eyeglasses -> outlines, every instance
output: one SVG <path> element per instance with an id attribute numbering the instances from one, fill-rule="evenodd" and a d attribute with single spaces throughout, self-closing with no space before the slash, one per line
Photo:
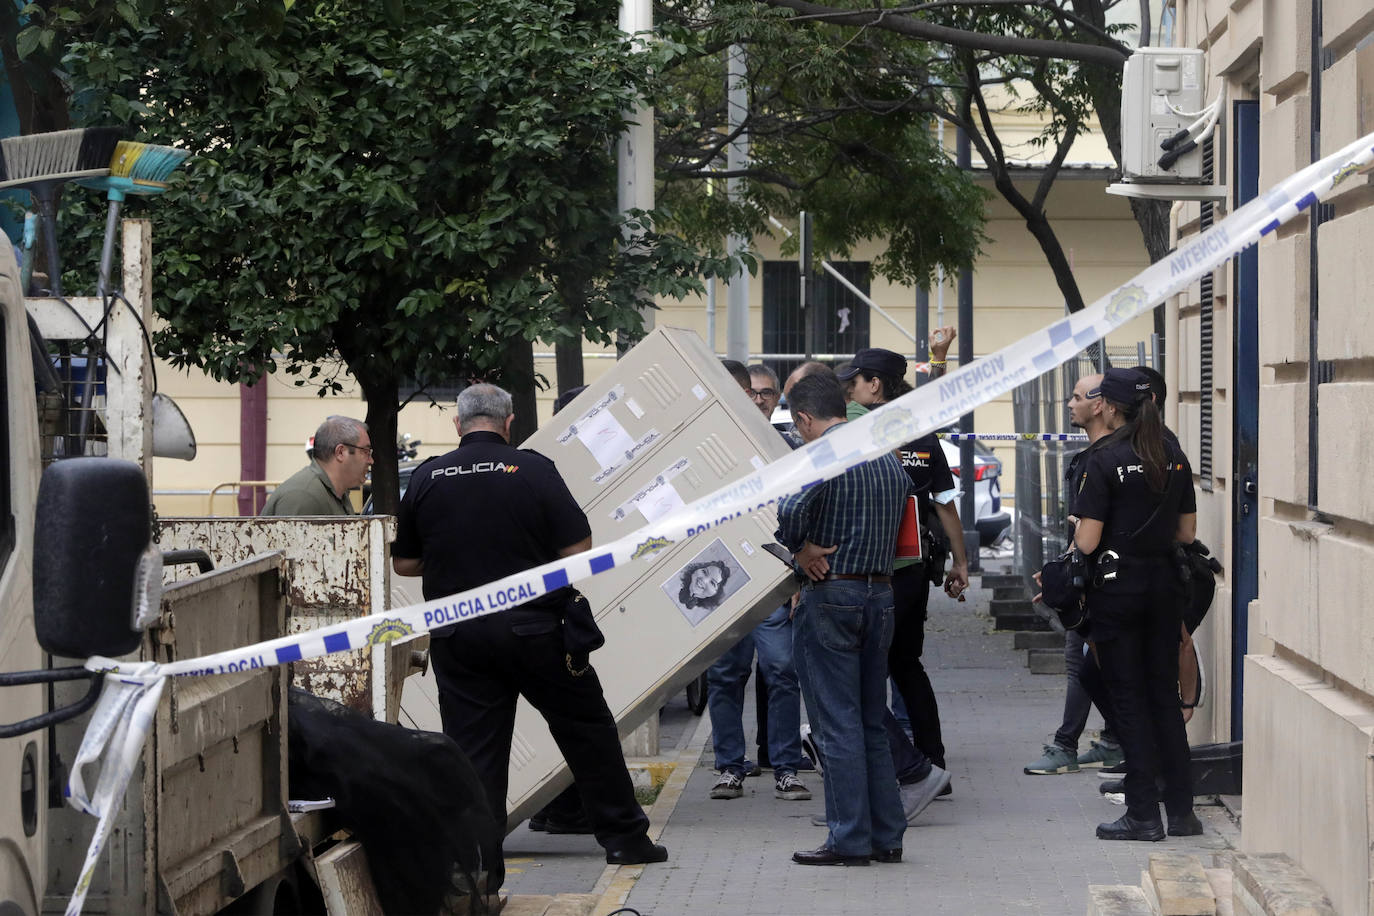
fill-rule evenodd
<path id="1" fill-rule="evenodd" d="M 764 399 L 778 396 L 778 390 L 771 388 L 765 388 L 763 389 L 750 389 L 749 393 L 752 398 L 757 399 Z"/>
<path id="2" fill-rule="evenodd" d="M 367 452 L 370 458 L 373 454 L 373 447 L 369 445 L 363 445 L 348 443 L 341 443 L 352 449 L 362 450 Z"/>

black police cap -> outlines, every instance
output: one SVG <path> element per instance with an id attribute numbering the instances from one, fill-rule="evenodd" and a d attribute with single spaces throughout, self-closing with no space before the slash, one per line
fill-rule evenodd
<path id="1" fill-rule="evenodd" d="M 1151 393 L 1150 381 L 1145 375 L 1133 369 L 1108 368 L 1098 389 L 1102 397 L 1111 402 L 1119 404 L 1133 404 L 1149 398 Z"/>
<path id="2" fill-rule="evenodd" d="M 899 378 L 904 378 L 906 371 L 906 359 L 900 354 L 883 348 L 866 348 L 859 351 L 851 362 L 849 368 L 837 374 L 837 378 L 842 381 L 848 381 L 863 371 L 873 374 Z"/>

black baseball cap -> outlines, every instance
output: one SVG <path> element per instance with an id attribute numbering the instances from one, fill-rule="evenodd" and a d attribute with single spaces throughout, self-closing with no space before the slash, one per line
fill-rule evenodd
<path id="1" fill-rule="evenodd" d="M 844 371 L 837 373 L 837 378 L 841 381 L 848 381 L 863 371 L 873 374 L 898 378 L 904 378 L 906 371 L 906 360 L 904 356 L 893 351 L 880 348 L 866 348 L 859 351 Z"/>
<path id="2" fill-rule="evenodd" d="M 1147 376 L 1133 369 L 1108 368 L 1098 389 L 1106 400 L 1119 404 L 1132 404 L 1149 398 L 1151 393 L 1151 384 Z"/>

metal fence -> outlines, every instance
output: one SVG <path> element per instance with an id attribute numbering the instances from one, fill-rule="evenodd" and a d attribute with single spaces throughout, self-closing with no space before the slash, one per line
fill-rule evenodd
<path id="1" fill-rule="evenodd" d="M 1023 440 L 1015 445 L 1015 521 L 1014 525 L 1015 567 L 1028 587 L 1034 588 L 1032 577 L 1048 560 L 1060 555 L 1067 546 L 1064 505 L 1065 495 L 1064 472 L 1071 457 L 1086 446 L 1084 442 Z M 1091 355 L 1085 350 L 1064 364 L 1013 390 L 1014 423 L 1017 433 L 1081 433 L 1069 425 L 1066 403 L 1080 377 L 1102 371 L 1096 347 Z M 1154 340 L 1134 346 L 1107 347 L 1107 358 L 1113 366 L 1160 365 L 1159 349 Z"/>

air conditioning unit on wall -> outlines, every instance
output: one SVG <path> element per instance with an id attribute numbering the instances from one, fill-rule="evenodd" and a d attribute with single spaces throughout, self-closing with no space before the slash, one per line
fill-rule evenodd
<path id="1" fill-rule="evenodd" d="M 1187 48 L 1138 48 L 1124 66 L 1121 103 L 1122 181 L 1107 188 L 1110 194 L 1165 199 L 1201 199 L 1225 197 L 1225 188 L 1209 184 L 1209 176 L 1204 175 L 1202 141 L 1210 135 L 1225 100 L 1218 98 L 1209 105 L 1205 96 L 1205 59 L 1203 50 Z"/>

